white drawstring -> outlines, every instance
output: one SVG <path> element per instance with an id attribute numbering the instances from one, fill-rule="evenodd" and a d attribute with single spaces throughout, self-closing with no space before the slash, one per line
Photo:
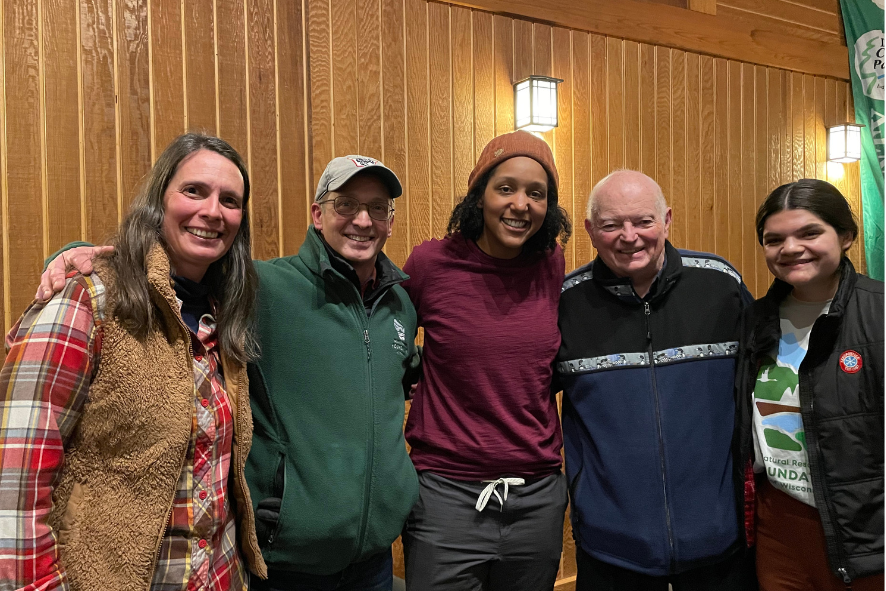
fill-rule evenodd
<path id="1" fill-rule="evenodd" d="M 501 506 L 499 511 L 503 510 L 504 501 L 507 499 L 509 485 L 523 485 L 525 482 L 523 478 L 500 478 L 493 481 L 482 481 L 488 483 L 479 496 L 475 507 L 477 511 L 482 511 L 486 506 L 493 492 L 499 501 Z M 503 498 L 495 488 L 500 484 L 504 484 L 504 489 Z"/>

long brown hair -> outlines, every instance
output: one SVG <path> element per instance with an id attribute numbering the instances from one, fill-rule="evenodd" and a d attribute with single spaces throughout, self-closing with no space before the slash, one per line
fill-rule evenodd
<path id="1" fill-rule="evenodd" d="M 162 153 L 146 178 L 112 241 L 116 248 L 108 260 L 117 277 L 115 317 L 138 338 L 146 338 L 155 313 L 151 301 L 146 262 L 148 254 L 157 243 L 167 248 L 161 229 L 165 214 L 164 194 L 180 163 L 189 155 L 199 150 L 209 150 L 227 158 L 238 168 L 244 183 L 242 221 L 231 247 L 225 255 L 210 265 L 203 279 L 214 301 L 220 349 L 228 357 L 244 363 L 255 357 L 257 349 L 252 331 L 257 278 L 251 259 L 249 214 L 247 206 L 250 190 L 248 171 L 242 157 L 225 141 L 217 137 L 196 133 L 187 133 L 173 140 Z"/>

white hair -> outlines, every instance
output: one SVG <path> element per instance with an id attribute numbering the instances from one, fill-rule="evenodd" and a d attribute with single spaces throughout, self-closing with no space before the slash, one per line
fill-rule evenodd
<path id="1" fill-rule="evenodd" d="M 635 172 L 644 176 L 654 185 L 656 193 L 655 196 L 656 202 L 655 204 L 657 212 L 662 220 L 665 218 L 668 206 L 661 188 L 655 180 L 639 171 L 628 169 L 616 169 L 603 178 L 593 187 L 588 198 L 586 210 L 586 220 L 593 220 L 593 216 L 596 212 L 596 198 L 602 189 L 616 174 L 627 172 Z"/>

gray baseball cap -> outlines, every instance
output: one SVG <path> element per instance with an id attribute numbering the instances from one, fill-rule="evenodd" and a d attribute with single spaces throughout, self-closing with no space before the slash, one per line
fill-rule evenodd
<path id="1" fill-rule="evenodd" d="M 386 185 L 393 199 L 402 194 L 402 186 L 396 174 L 376 159 L 358 155 L 349 155 L 344 157 L 337 157 L 331 160 L 320 178 L 316 189 L 315 202 L 320 201 L 325 194 L 331 191 L 337 191 L 355 175 L 364 172 L 370 172 L 378 176 Z"/>

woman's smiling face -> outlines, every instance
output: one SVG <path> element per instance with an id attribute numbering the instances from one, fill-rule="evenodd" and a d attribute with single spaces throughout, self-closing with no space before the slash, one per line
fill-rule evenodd
<path id="1" fill-rule="evenodd" d="M 525 243 L 542 227 L 547 211 L 548 176 L 543 166 L 531 158 L 519 156 L 507 160 L 498 165 L 491 174 L 479 206 L 483 210 L 484 228 L 476 243 L 484 252 L 496 258 L 507 259 L 514 258 L 520 254 Z"/>
<path id="2" fill-rule="evenodd" d="M 788 209 L 771 215 L 765 220 L 763 232 L 763 249 L 768 268 L 774 276 L 793 286 L 795 297 L 809 301 L 823 301 L 831 298 L 838 282 L 837 273 L 843 254 L 853 243 L 852 236 L 840 236 L 832 226 L 810 211 L 803 209 Z"/>
<path id="3" fill-rule="evenodd" d="M 162 230 L 171 264 L 175 273 L 186 278 L 199 282 L 210 265 L 228 252 L 240 228 L 243 212 L 244 181 L 237 166 L 225 157 L 209 150 L 201 149 L 189 155 L 180 162 L 164 193 L 164 215 Z"/>

